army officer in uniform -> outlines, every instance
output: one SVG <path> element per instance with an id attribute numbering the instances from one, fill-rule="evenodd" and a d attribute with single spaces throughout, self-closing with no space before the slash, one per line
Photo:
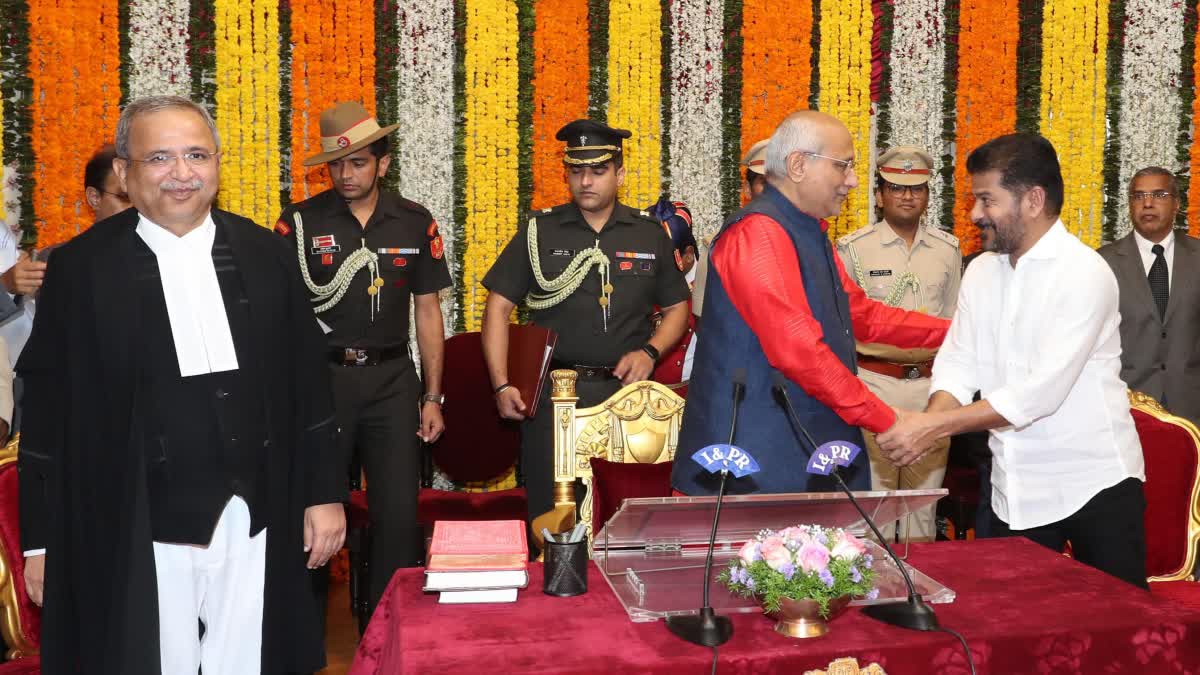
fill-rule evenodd
<path id="1" fill-rule="evenodd" d="M 524 419 L 533 414 L 521 403 L 521 394 L 509 382 L 507 368 L 507 327 L 512 309 L 522 301 L 529 307 L 533 324 L 555 331 L 559 336 L 551 367 L 577 370 L 579 407 L 599 404 L 625 384 L 649 378 L 661 354 L 671 350 L 687 328 L 689 287 L 675 261 L 673 243 L 653 216 L 617 202 L 617 190 L 624 180 L 622 143 L 631 133 L 589 120 L 577 120 L 561 128 L 555 138 L 566 142 L 564 164 L 573 202 L 533 213 L 502 252 L 482 282 L 489 291 L 483 323 L 483 345 L 499 413 L 505 418 Z M 537 413 L 522 426 L 522 460 L 531 518 L 552 509 L 553 466 L 549 386 L 545 386 Z M 653 307 L 662 307 L 663 321 L 651 337 Z"/>
<path id="2" fill-rule="evenodd" d="M 304 161 L 305 166 L 325 163 L 334 187 L 284 210 L 274 229 L 286 237 L 299 262 L 318 320 L 326 334 L 343 465 L 346 472 L 355 450 L 360 456 L 368 482 L 372 536 L 367 597 L 372 612 L 395 569 L 417 565 L 422 557 L 421 539 L 416 517 L 421 441 L 432 442 L 442 433 L 443 320 L 437 292 L 451 285 L 440 235 L 431 214 L 423 207 L 379 186 L 390 162 L 388 135 L 397 125 L 382 128 L 359 103 L 341 103 L 320 115 L 321 153 Z M 408 347 L 410 297 L 415 307 L 416 334 L 422 363 L 422 381 L 418 380 Z"/>
<path id="3" fill-rule="evenodd" d="M 954 313 L 961 274 L 961 256 L 957 238 L 933 226 L 926 226 L 923 222 L 929 199 L 929 181 L 934 161 L 925 151 L 909 146 L 898 146 L 880 156 L 875 196 L 883 218 L 838 239 L 837 251 L 847 272 L 870 298 L 895 307 L 950 319 Z M 887 405 L 908 410 L 923 410 L 929 395 L 929 384 L 934 350 L 904 350 L 888 345 L 857 343 L 859 377 Z M 945 439 L 919 462 L 900 470 L 880 452 L 873 433 L 864 432 L 872 472 L 872 490 L 941 488 L 950 440 Z M 935 535 L 933 506 L 907 519 L 911 538 L 932 541 Z"/>

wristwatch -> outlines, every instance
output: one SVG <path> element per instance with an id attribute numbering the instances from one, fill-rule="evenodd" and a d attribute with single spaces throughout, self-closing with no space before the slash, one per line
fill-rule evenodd
<path id="1" fill-rule="evenodd" d="M 656 364 L 660 358 L 660 354 L 659 350 L 650 343 L 647 343 L 640 348 L 649 356 L 650 356 Z"/>
<path id="2" fill-rule="evenodd" d="M 438 404 L 439 406 L 444 405 L 445 398 L 445 394 L 426 394 L 422 396 L 422 402 L 432 402 Z"/>

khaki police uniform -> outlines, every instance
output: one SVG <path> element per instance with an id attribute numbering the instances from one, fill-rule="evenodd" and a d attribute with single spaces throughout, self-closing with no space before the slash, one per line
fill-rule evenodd
<path id="1" fill-rule="evenodd" d="M 900 308 L 948 318 L 954 314 L 961 276 L 961 255 L 957 238 L 933 227 L 919 226 L 911 247 L 884 219 L 839 238 L 836 248 L 846 271 L 872 299 Z M 857 343 L 859 377 L 886 404 L 909 410 L 924 410 L 928 402 L 931 367 L 936 350 L 903 350 L 890 345 Z M 864 431 L 872 472 L 872 489 L 884 490 L 941 488 L 944 477 L 949 441 L 942 440 L 916 464 L 899 469 L 880 451 L 872 433 Z M 933 506 L 908 519 L 908 533 L 913 538 L 932 540 L 936 534 Z M 911 179 L 901 184 L 922 184 Z"/>

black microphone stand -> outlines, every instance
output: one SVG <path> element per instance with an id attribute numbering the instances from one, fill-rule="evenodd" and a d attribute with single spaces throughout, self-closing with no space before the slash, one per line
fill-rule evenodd
<path id="1" fill-rule="evenodd" d="M 727 617 L 717 615 L 710 604 L 710 577 L 716 537 L 723 499 L 726 489 L 729 470 L 722 469 L 708 549 L 704 568 L 703 585 L 703 604 L 697 615 L 669 616 L 666 620 L 667 626 L 672 633 L 691 643 L 709 647 L 715 647 L 728 641 L 733 633 L 732 621 Z M 744 392 L 745 369 L 736 369 L 733 374 L 733 410 L 728 445 L 732 446 L 737 425 L 739 404 Z"/>
<path id="2" fill-rule="evenodd" d="M 893 550 L 875 524 L 858 502 L 840 474 L 839 467 L 834 466 L 832 473 L 838 485 L 878 539 L 882 546 L 892 559 L 901 573 L 908 591 L 908 600 L 883 603 L 863 607 L 862 612 L 870 617 L 888 624 L 913 630 L 928 631 L 940 630 L 934 610 L 928 606 L 917 592 L 906 567 Z M 775 372 L 773 391 L 781 401 L 795 433 L 812 447 L 811 452 L 801 442 L 801 447 L 810 458 L 819 447 L 801 423 L 792 406 L 786 390 L 786 383 L 779 372 Z"/>

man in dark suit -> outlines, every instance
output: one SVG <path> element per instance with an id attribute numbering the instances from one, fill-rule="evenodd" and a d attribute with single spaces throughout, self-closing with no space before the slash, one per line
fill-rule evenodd
<path id="1" fill-rule="evenodd" d="M 118 121 L 115 169 L 134 207 L 96 224 L 56 251 L 49 261 L 31 337 L 17 365 L 25 384 L 26 417 L 19 457 L 22 547 L 27 557 L 44 556 L 44 588 L 29 584 L 34 602 L 44 601 L 41 650 L 43 674 L 149 675 L 311 672 L 324 666 L 323 638 L 305 567 L 322 566 L 344 541 L 347 477 L 336 461 L 333 415 L 324 344 L 304 291 L 295 258 L 273 234 L 244 218 L 211 207 L 219 184 L 220 141 L 207 111 L 183 97 L 151 97 L 128 104 Z"/>
<path id="2" fill-rule="evenodd" d="M 1121 377 L 1130 388 L 1153 396 L 1171 413 L 1200 422 L 1200 362 L 1197 352 L 1200 347 L 1200 241 L 1173 229 L 1180 202 L 1177 181 L 1172 173 L 1160 167 L 1147 167 L 1134 174 L 1129 187 L 1129 210 L 1134 229 L 1128 235 L 1099 249 L 1100 255 L 1107 261 L 1118 281 L 1122 360 Z"/>

